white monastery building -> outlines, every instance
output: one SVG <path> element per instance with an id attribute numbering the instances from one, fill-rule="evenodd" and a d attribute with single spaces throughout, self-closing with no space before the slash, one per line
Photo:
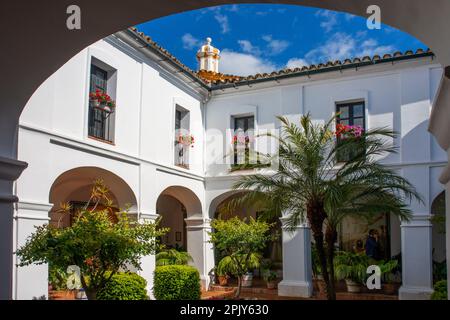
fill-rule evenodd
<path id="1" fill-rule="evenodd" d="M 16 194 L 20 200 L 16 205 L 15 220 L 15 246 L 20 248 L 36 226 L 59 221 L 56 210 L 61 202 L 70 202 L 75 206 L 86 204 L 93 180 L 100 178 L 109 186 L 117 209 L 130 205 L 130 214 L 142 220 L 162 218 L 162 224 L 171 230 L 161 241 L 168 246 L 184 248 L 192 255 L 194 266 L 199 270 L 204 288 L 208 288 L 210 279 L 208 274 L 215 264 L 214 248 L 209 242 L 210 221 L 217 216 L 219 207 L 236 195 L 231 186 L 242 175 L 257 172 L 269 174 L 273 168 L 237 165 L 231 141 L 236 130 L 245 134 L 279 129 L 281 125 L 276 117 L 281 115 L 295 121 L 308 112 L 314 121 L 325 122 L 340 110 L 342 121 L 369 129 L 377 127 L 388 127 L 399 133 L 395 142 L 399 152 L 381 160 L 387 166 L 392 167 L 413 183 L 424 199 L 424 203 L 410 203 L 414 217 L 408 224 L 382 213 L 371 225 L 382 232 L 385 257 L 401 256 L 402 276 L 401 299 L 428 299 L 432 291 L 432 262 L 445 260 L 445 238 L 433 228 L 432 215 L 445 213 L 445 191 L 438 179 L 447 162 L 446 154 L 427 130 L 433 100 L 444 70 L 436 63 L 432 52 L 419 50 L 382 56 L 364 57 L 244 77 L 220 74 L 220 51 L 213 47 L 209 37 L 198 52 L 199 71 L 192 71 L 145 35 L 132 28 L 112 35 L 90 46 L 75 56 L 41 85 L 29 101 L 20 119 L 18 157 L 30 165 L 16 183 Z M 277 264 L 282 281 L 279 286 L 279 295 L 310 296 L 312 291 L 309 229 L 300 225 L 296 234 L 284 232 L 279 243 L 272 244 L 266 255 Z M 15 267 L 14 299 L 30 299 L 48 294 L 48 266 Z M 338 246 L 351 248 L 357 240 L 365 240 L 368 225 L 357 221 L 349 221 L 341 227 Z M 102 109 L 92 103 L 89 95 L 97 90 L 108 94 L 116 103 L 115 107 Z M 146 278 L 151 293 L 154 256 L 143 258 L 141 275 Z M 266 153 L 275 149 L 269 145 L 255 141 L 252 146 L 256 151 Z M 252 208 L 243 208 L 235 213 L 240 216 L 258 216 Z"/>

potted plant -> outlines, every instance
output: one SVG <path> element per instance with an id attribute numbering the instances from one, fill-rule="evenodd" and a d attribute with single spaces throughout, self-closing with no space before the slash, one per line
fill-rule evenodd
<path id="1" fill-rule="evenodd" d="M 211 222 L 212 232 L 208 232 L 211 238 L 210 242 L 214 244 L 218 250 L 226 256 L 219 262 L 218 271 L 226 266 L 229 273 L 236 277 L 238 282 L 235 298 L 239 298 L 243 284 L 249 285 L 253 275 L 250 278 L 249 270 L 253 270 L 260 267 L 260 263 L 262 258 L 260 252 L 265 248 L 268 241 L 275 238 L 269 232 L 272 225 L 266 222 L 250 218 L 248 223 L 246 219 L 242 220 L 238 216 L 227 220 L 215 219 Z"/>
<path id="2" fill-rule="evenodd" d="M 253 275 L 253 273 L 249 271 L 243 275 L 242 280 L 242 286 L 245 287 L 252 287 Z"/>
<path id="3" fill-rule="evenodd" d="M 228 281 L 230 277 L 229 275 L 230 271 L 230 266 L 227 262 L 226 260 L 222 259 L 217 266 L 216 269 L 217 280 L 219 281 L 219 285 L 222 286 L 226 286 L 228 285 Z"/>
<path id="4" fill-rule="evenodd" d="M 111 113 L 114 112 L 114 108 L 116 107 L 115 101 L 111 99 L 111 97 L 107 94 L 97 89 L 97 90 L 89 95 L 90 99 L 90 102 L 94 108 L 104 111 L 107 113 Z"/>
<path id="5" fill-rule="evenodd" d="M 189 147 L 189 146 L 193 148 L 194 147 L 195 139 L 193 135 L 189 134 L 180 134 L 178 137 L 178 138 L 177 142 L 181 145 Z"/>
<path id="6" fill-rule="evenodd" d="M 369 265 L 369 260 L 367 256 L 363 254 L 358 253 L 344 252 L 340 252 L 336 255 L 334 263 L 336 278 L 340 280 L 344 279 L 347 287 L 347 291 L 351 293 L 357 293 L 361 292 L 361 286 L 364 282 L 367 276 L 366 272 Z"/>
<path id="7" fill-rule="evenodd" d="M 76 296 L 77 290 L 69 290 L 67 287 L 67 280 L 68 280 L 66 272 L 62 269 L 58 268 L 54 266 L 49 266 L 49 287 L 48 285 L 49 292 L 49 300 L 75 300 Z"/>
<path id="8" fill-rule="evenodd" d="M 277 287 L 277 283 L 276 281 L 277 277 L 277 273 L 275 271 L 271 270 L 267 270 L 264 274 L 263 277 L 266 282 L 268 290 L 269 289 L 274 289 Z"/>
<path id="9" fill-rule="evenodd" d="M 401 284 L 401 277 L 398 272 L 394 272 L 398 265 L 398 260 L 388 260 L 390 261 L 378 263 L 379 268 L 380 266 L 382 277 L 382 289 L 384 293 L 388 295 L 392 295 L 397 294 L 399 288 Z"/>

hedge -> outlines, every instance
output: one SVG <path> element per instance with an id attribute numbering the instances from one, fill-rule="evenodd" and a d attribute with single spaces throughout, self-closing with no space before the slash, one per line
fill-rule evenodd
<path id="1" fill-rule="evenodd" d="M 147 281 L 136 273 L 116 273 L 111 279 L 97 294 L 97 300 L 148 300 L 146 285 L 147 287 Z"/>
<path id="2" fill-rule="evenodd" d="M 446 300 L 448 299 L 447 294 L 447 281 L 445 280 L 441 280 L 436 283 L 434 287 L 434 291 L 431 297 L 432 300 Z"/>
<path id="3" fill-rule="evenodd" d="M 155 269 L 154 274 L 154 281 L 153 294 L 157 300 L 199 300 L 201 295 L 200 279 L 198 270 L 193 267 L 185 265 L 168 265 L 166 266 L 160 266 Z"/>

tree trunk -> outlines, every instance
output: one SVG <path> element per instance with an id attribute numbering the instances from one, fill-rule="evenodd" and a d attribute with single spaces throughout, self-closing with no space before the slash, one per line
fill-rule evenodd
<path id="1" fill-rule="evenodd" d="M 311 228 L 315 242 L 316 247 L 321 267 L 321 271 L 322 275 L 327 287 L 327 296 L 329 300 L 330 298 L 328 293 L 329 289 L 329 285 L 330 281 L 328 271 L 326 254 L 324 246 L 323 228 L 323 224 L 327 216 L 322 201 L 310 201 L 307 206 L 307 218 Z"/>
<path id="2" fill-rule="evenodd" d="M 329 267 L 329 277 L 330 281 L 328 286 L 327 284 L 327 295 L 329 300 L 336 300 L 335 278 L 334 265 L 334 245 L 337 239 L 337 232 L 331 227 L 327 225 L 326 235 L 325 235 L 327 246 L 327 260 Z"/>
<path id="3" fill-rule="evenodd" d="M 235 296 L 236 299 L 240 297 L 242 282 L 242 276 L 238 276 L 238 285 L 237 290 Z"/>

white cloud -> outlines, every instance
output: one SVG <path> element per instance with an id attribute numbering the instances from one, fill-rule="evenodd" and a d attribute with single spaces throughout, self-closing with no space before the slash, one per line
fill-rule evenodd
<path id="1" fill-rule="evenodd" d="M 308 64 L 306 60 L 299 58 L 292 58 L 287 62 L 286 67 L 290 69 L 300 68 L 304 66 L 307 66 Z"/>
<path id="2" fill-rule="evenodd" d="M 371 56 L 377 54 L 381 55 L 386 53 L 395 51 L 395 46 L 391 45 L 380 45 L 375 39 L 362 37 L 363 34 L 360 34 L 355 37 L 346 33 L 338 32 L 333 35 L 322 45 L 306 53 L 303 59 L 310 63 L 316 63 L 339 60 L 356 57 Z"/>
<path id="3" fill-rule="evenodd" d="M 395 51 L 397 51 L 396 50 L 395 46 L 391 45 L 384 46 L 380 46 L 376 40 L 371 39 L 366 41 L 360 46 L 355 54 L 355 56 L 363 57 L 364 56 L 369 56 L 371 57 L 375 55 L 382 55 L 386 53 L 391 53 Z"/>
<path id="4" fill-rule="evenodd" d="M 277 66 L 272 62 L 251 54 L 235 52 L 227 49 L 223 49 L 221 56 L 220 67 L 220 72 L 227 74 L 230 74 L 244 76 L 250 75 L 258 73 L 268 73 L 273 71 L 277 69 Z"/>
<path id="5" fill-rule="evenodd" d="M 192 34 L 188 33 L 187 33 L 182 36 L 183 48 L 188 50 L 192 50 L 193 49 L 201 46 L 201 41 L 193 36 Z"/>
<path id="6" fill-rule="evenodd" d="M 321 28 L 323 28 L 325 32 L 329 32 L 333 30 L 336 25 L 337 27 L 338 23 L 338 17 L 337 13 L 327 10 L 318 10 L 315 14 L 315 16 L 325 19 L 320 23 Z"/>
<path id="7" fill-rule="evenodd" d="M 285 40 L 281 40 L 273 39 L 272 35 L 265 35 L 261 37 L 263 38 L 262 39 L 267 42 L 267 47 L 269 51 L 266 53 L 269 55 L 277 55 L 283 52 L 288 48 L 290 44 L 289 42 Z"/>
<path id="8" fill-rule="evenodd" d="M 346 21 L 350 21 L 354 19 L 356 16 L 352 14 L 346 13 L 344 16 Z"/>
<path id="9" fill-rule="evenodd" d="M 234 12 L 238 12 L 239 10 L 239 9 L 238 5 L 234 4 L 227 8 L 227 11 Z"/>
<path id="10" fill-rule="evenodd" d="M 229 32 L 230 30 L 230 28 L 228 16 L 224 15 L 220 13 L 216 13 L 214 17 L 219 24 L 220 24 L 222 31 L 223 34 L 225 34 Z"/>
<path id="11" fill-rule="evenodd" d="M 339 60 L 350 57 L 355 50 L 356 46 L 356 42 L 354 38 L 348 34 L 342 33 L 336 33 L 331 37 L 322 45 L 310 51 L 305 55 L 305 59 L 313 63 L 322 62 L 330 60 Z"/>
<path id="12" fill-rule="evenodd" d="M 248 40 L 238 40 L 239 45 L 241 46 L 241 50 L 246 53 L 249 53 L 255 55 L 260 55 L 261 53 L 259 47 L 255 46 Z"/>

